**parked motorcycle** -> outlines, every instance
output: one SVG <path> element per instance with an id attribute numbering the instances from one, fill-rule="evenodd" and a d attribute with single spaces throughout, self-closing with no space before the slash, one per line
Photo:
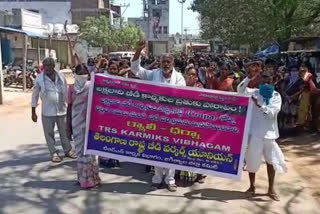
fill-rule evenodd
<path id="1" fill-rule="evenodd" d="M 7 73 L 4 79 L 4 86 L 7 87 L 11 86 L 13 84 L 19 85 L 23 85 L 23 70 L 21 64 L 20 66 L 16 66 L 8 67 L 7 69 Z M 26 74 L 26 86 L 29 90 L 30 89 L 34 86 L 34 82 L 37 76 L 37 72 L 38 68 L 33 68 L 35 67 L 30 66 L 30 62 L 28 60 L 28 64 Z"/>

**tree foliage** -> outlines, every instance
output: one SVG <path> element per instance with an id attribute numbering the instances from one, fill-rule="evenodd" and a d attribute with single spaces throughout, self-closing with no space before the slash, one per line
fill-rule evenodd
<path id="1" fill-rule="evenodd" d="M 132 50 L 136 45 L 139 40 L 143 35 L 143 33 L 140 28 L 133 25 L 129 23 L 124 23 L 120 28 L 116 28 L 110 25 L 109 19 L 105 16 L 98 17 L 89 17 L 81 24 L 80 31 L 83 39 L 87 41 L 91 45 L 97 47 L 107 47 L 113 50 Z"/>
<path id="2" fill-rule="evenodd" d="M 317 27 L 320 22 L 320 0 L 194 0 L 192 6 L 192 10 L 199 12 L 201 29 L 204 37 L 207 38 L 219 37 L 229 44 L 249 44 L 253 50 L 267 43 L 279 42 L 293 36 L 308 35 L 313 35 L 316 31 Z"/>

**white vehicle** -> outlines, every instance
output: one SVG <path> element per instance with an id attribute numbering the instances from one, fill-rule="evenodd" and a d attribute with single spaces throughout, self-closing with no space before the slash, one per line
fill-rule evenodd
<path id="1" fill-rule="evenodd" d="M 108 55 L 110 60 L 111 59 L 118 59 L 118 58 L 131 60 L 133 57 L 135 53 L 134 52 L 130 52 L 126 51 L 128 52 L 110 52 Z"/>

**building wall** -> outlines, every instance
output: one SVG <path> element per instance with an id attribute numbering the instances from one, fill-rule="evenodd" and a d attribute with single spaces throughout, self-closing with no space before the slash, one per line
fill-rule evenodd
<path id="1" fill-rule="evenodd" d="M 148 38 L 148 20 L 144 20 L 144 18 L 128 18 L 128 22 L 129 22 L 141 28 L 141 29 L 144 33 L 147 38 Z"/>
<path id="2" fill-rule="evenodd" d="M 65 23 L 66 19 L 70 24 L 71 22 L 71 2 L 67 0 L 63 1 L 62 0 L 58 1 L 4 1 L 0 0 L 0 10 L 5 11 L 10 11 L 14 9 L 20 8 L 38 12 L 42 14 L 43 24 L 51 23 L 56 24 L 60 23 Z"/>
<path id="3" fill-rule="evenodd" d="M 164 53 L 167 53 L 168 51 L 168 42 L 154 41 L 150 43 L 152 43 L 152 54 L 155 56 L 160 56 Z"/>
<path id="4" fill-rule="evenodd" d="M 134 23 L 142 29 L 146 36 L 149 42 L 148 50 L 153 54 L 157 56 L 165 52 L 168 52 L 169 46 L 169 0 L 146 0 L 148 6 L 145 7 L 146 11 L 145 12 L 149 15 L 144 18 L 128 18 L 128 21 Z"/>
<path id="5" fill-rule="evenodd" d="M 102 15 L 109 17 L 109 14 L 107 10 L 106 9 L 102 9 L 95 8 L 91 9 L 73 9 L 72 12 L 72 23 L 75 24 L 79 25 L 88 17 L 98 17 Z"/>
<path id="6" fill-rule="evenodd" d="M 168 41 L 169 33 L 169 0 L 148 0 L 148 4 L 149 10 L 148 9 L 149 23 L 149 41 Z"/>
<path id="7" fill-rule="evenodd" d="M 109 10 L 105 9 L 109 7 L 109 0 L 71 0 L 72 22 L 79 25 L 88 17 L 97 17 L 101 15 L 105 15 L 105 16 L 109 17 Z M 119 7 L 114 7 L 111 9 L 117 9 L 120 11 Z"/>
<path id="8" fill-rule="evenodd" d="M 100 0 L 71 0 L 72 8 L 72 9 L 89 8 L 99 8 L 100 4 Z"/>

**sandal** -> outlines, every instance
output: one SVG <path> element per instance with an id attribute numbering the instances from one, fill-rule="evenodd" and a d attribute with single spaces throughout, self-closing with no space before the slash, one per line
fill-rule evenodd
<path id="1" fill-rule="evenodd" d="M 197 180 L 198 183 L 201 184 L 205 183 L 206 176 L 202 175 L 198 175 Z"/>
<path id="2" fill-rule="evenodd" d="M 173 184 L 169 184 L 167 188 L 170 192 L 176 192 L 177 190 L 177 185 Z"/>
<path id="3" fill-rule="evenodd" d="M 280 201 L 280 199 L 277 193 L 268 193 L 268 195 L 272 200 L 276 201 Z"/>
<path id="4" fill-rule="evenodd" d="M 255 188 L 251 188 L 251 186 L 245 193 L 251 196 L 254 196 L 255 194 Z"/>
<path id="5" fill-rule="evenodd" d="M 76 159 L 77 157 L 76 153 L 75 152 L 71 150 L 70 152 L 69 150 L 68 154 L 67 152 L 65 156 L 72 159 Z"/>
<path id="6" fill-rule="evenodd" d="M 51 161 L 54 163 L 58 163 L 62 162 L 62 158 L 56 153 L 52 155 Z"/>
<path id="7" fill-rule="evenodd" d="M 155 191 L 159 189 L 160 189 L 161 185 L 161 184 L 152 183 L 150 189 L 151 191 Z"/>

